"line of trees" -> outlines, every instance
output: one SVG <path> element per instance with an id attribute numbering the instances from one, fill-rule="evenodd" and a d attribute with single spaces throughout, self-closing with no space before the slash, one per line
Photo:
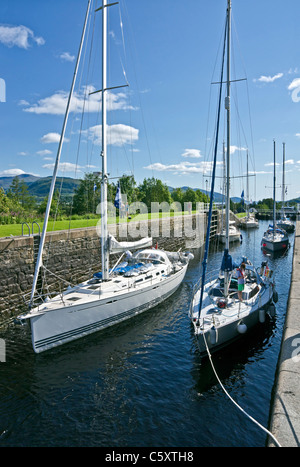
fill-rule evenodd
<path id="1" fill-rule="evenodd" d="M 151 207 L 151 202 L 157 202 L 159 203 L 166 202 L 170 204 L 174 201 L 181 203 L 182 207 L 184 202 L 191 202 L 194 210 L 197 202 L 208 202 L 208 197 L 199 190 L 193 190 L 189 187 L 185 192 L 181 188 L 177 188 L 170 193 L 168 186 L 158 179 L 154 178 L 145 178 L 141 184 L 137 185 L 133 175 L 123 175 L 116 184 L 108 182 L 108 201 L 113 203 L 115 199 L 118 183 L 120 184 L 121 193 L 126 195 L 128 204 L 131 204 L 138 201 L 145 203 L 150 211 Z M 100 202 L 101 190 L 100 180 L 98 176 L 94 174 L 86 174 L 84 179 L 80 183 L 74 194 L 72 212 L 78 214 L 82 214 L 88 212 L 95 212 L 96 206 Z"/>
<path id="2" fill-rule="evenodd" d="M 120 183 L 121 193 L 126 195 L 126 199 L 129 204 L 140 201 L 146 204 L 150 212 L 151 208 L 151 202 L 166 202 L 170 204 L 174 201 L 180 203 L 182 207 L 187 203 L 191 203 L 192 209 L 196 209 L 196 202 L 209 202 L 208 197 L 200 190 L 194 190 L 190 188 L 184 190 L 177 188 L 170 192 L 168 186 L 160 180 L 153 177 L 144 179 L 142 183 L 137 184 L 133 175 L 123 175 L 116 183 L 108 182 L 108 201 L 113 203 L 115 199 L 118 183 Z M 37 203 L 36 198 L 30 195 L 27 184 L 16 176 L 6 194 L 0 187 L 0 223 L 17 223 L 33 219 L 38 217 L 42 218 L 46 210 L 47 198 L 46 196 L 41 203 Z M 50 213 L 51 217 L 55 215 L 59 217 L 74 215 L 78 216 L 89 215 L 96 215 L 96 210 L 101 198 L 101 181 L 98 174 L 88 172 L 78 185 L 72 197 L 67 198 L 63 196 L 60 197 L 58 190 L 55 191 Z M 273 201 L 270 197 L 252 205 L 258 209 L 273 209 Z M 242 212 L 246 208 L 240 203 L 233 205 L 232 203 L 231 208 L 236 212 Z M 280 203 L 278 203 L 278 210 L 280 207 Z"/>

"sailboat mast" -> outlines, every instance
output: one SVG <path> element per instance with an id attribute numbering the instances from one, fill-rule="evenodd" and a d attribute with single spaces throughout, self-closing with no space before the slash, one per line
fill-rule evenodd
<path id="1" fill-rule="evenodd" d="M 283 165 L 282 186 L 282 214 L 284 217 L 285 213 L 284 211 L 285 203 L 285 143 L 283 143 Z"/>
<path id="2" fill-rule="evenodd" d="M 227 146 L 226 169 L 226 236 L 225 249 L 229 252 L 229 227 L 230 205 L 230 92 L 231 88 L 230 77 L 230 65 L 231 55 L 230 51 L 231 35 L 231 0 L 228 0 L 227 17 L 227 94 L 225 100 L 225 107 L 227 111 Z M 228 274 L 225 270 L 224 293 L 226 298 L 228 294 Z"/>
<path id="3" fill-rule="evenodd" d="M 273 239 L 275 235 L 276 223 L 276 165 L 275 167 L 276 161 L 276 156 L 275 151 L 276 153 L 275 144 L 275 140 L 273 141 L 274 149 L 274 166 L 273 185 Z"/>
<path id="4" fill-rule="evenodd" d="M 101 154 L 102 158 L 102 172 L 101 195 L 101 247 L 102 269 L 102 280 L 109 280 L 109 260 L 108 237 L 107 214 L 107 183 L 108 179 L 107 170 L 107 90 L 107 17 L 108 7 L 107 0 L 103 0 L 102 5 L 102 80 L 102 150 Z"/>
<path id="5" fill-rule="evenodd" d="M 81 39 L 74 73 L 66 109 L 62 130 L 59 144 L 54 168 L 52 178 L 45 215 L 43 228 L 40 242 L 38 254 L 31 293 L 30 306 L 32 306 L 37 284 L 38 277 L 39 273 L 42 263 L 42 256 L 46 235 L 52 200 L 53 198 L 54 191 L 61 153 L 63 143 L 68 119 L 70 106 L 76 80 L 83 46 L 89 15 L 90 8 L 92 0 L 89 0 L 88 3 L 84 25 Z"/>
<path id="6" fill-rule="evenodd" d="M 230 76 L 230 70 L 231 52 L 230 48 L 231 36 L 231 0 L 228 0 L 228 10 L 227 14 L 228 16 L 227 25 L 228 29 L 227 36 L 227 95 L 225 99 L 225 107 L 227 111 L 227 149 L 226 172 L 226 177 L 227 181 L 226 190 L 226 217 L 227 221 L 226 226 L 226 249 L 229 249 L 229 227 L 230 205 L 230 93 L 231 89 Z"/>
<path id="7" fill-rule="evenodd" d="M 247 153 L 247 193 L 246 197 L 247 195 L 246 211 L 246 215 L 247 219 L 249 215 L 248 209 L 249 203 L 248 205 L 249 201 L 249 178 L 248 161 L 248 150 Z"/>

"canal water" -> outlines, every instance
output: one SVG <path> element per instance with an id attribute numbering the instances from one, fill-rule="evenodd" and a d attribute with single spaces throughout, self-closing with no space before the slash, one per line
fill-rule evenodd
<path id="1" fill-rule="evenodd" d="M 6 342 L 6 362 L 0 362 L 0 446 L 138 447 L 232 447 L 265 446 L 266 434 L 240 412 L 226 396 L 216 380 L 208 361 L 201 362 L 187 313 L 193 287 L 199 276 L 199 262 L 195 259 L 190 266 L 182 286 L 167 302 L 127 322 L 39 355 L 33 354 L 28 327 L 18 326 L 0 327 L 0 336 Z M 292 246 L 284 257 L 269 258 L 261 250 L 260 242 L 268 221 L 260 221 L 260 229 L 243 233 L 243 242 L 232 248 L 234 260 L 246 254 L 258 267 L 267 257 L 270 268 L 274 270 L 279 298 L 274 321 L 265 323 L 239 343 L 213 356 L 214 363 L 223 384 L 235 401 L 261 424 L 267 428 L 272 391 L 285 318 L 292 266 L 294 236 L 290 236 Z M 209 257 L 209 268 L 219 267 L 222 253 L 220 248 Z"/>

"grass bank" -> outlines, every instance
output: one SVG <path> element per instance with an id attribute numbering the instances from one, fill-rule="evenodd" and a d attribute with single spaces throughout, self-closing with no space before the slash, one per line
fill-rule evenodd
<path id="1" fill-rule="evenodd" d="M 82 228 L 95 227 L 99 221 L 99 219 L 76 219 L 74 220 L 55 220 L 57 221 L 49 220 L 47 230 L 48 232 L 55 231 Z M 22 224 L 5 224 L 0 226 L 0 237 L 18 236 L 22 236 Z M 182 212 L 174 213 L 172 210 L 171 213 L 167 212 L 152 213 L 144 214 L 139 214 L 129 219 L 128 218 L 128 222 L 133 221 L 137 221 L 171 216 L 171 217 L 182 214 Z M 34 223 L 28 223 L 28 227 L 26 224 L 23 224 L 23 235 L 26 235 L 39 232 L 38 226 Z M 119 217 L 108 218 L 108 223 L 119 223 L 120 221 Z M 38 223 L 42 232 L 43 223 Z M 124 219 L 121 219 L 121 223 L 125 221 Z M 184 212 L 183 214 L 188 214 L 188 212 Z"/>

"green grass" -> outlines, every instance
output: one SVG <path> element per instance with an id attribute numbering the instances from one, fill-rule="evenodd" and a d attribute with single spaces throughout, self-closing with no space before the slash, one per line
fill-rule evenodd
<path id="1" fill-rule="evenodd" d="M 74 220 L 65 220 L 55 221 L 51 220 L 49 221 L 47 231 L 55 231 L 73 229 L 81 228 L 92 227 L 96 226 L 100 219 L 78 219 Z M 22 224 L 5 224 L 0 226 L 0 237 L 18 236 L 22 236 Z M 131 221 L 138 221 L 142 220 L 160 218 L 169 216 L 168 212 L 164 213 L 160 212 L 158 213 L 150 213 L 140 214 L 132 217 Z M 34 222 L 32 232 L 32 224 L 28 223 L 30 230 L 30 234 L 34 233 L 38 233 L 38 227 Z M 28 235 L 29 231 L 27 225 L 23 224 L 23 235 Z M 114 218 L 108 219 L 108 223 L 120 222 L 118 217 Z M 41 231 L 43 227 L 43 223 L 39 223 Z M 173 210 L 170 215 L 174 216 Z M 175 213 L 176 216 L 182 213 Z M 187 212 L 183 213 L 187 215 Z"/>

